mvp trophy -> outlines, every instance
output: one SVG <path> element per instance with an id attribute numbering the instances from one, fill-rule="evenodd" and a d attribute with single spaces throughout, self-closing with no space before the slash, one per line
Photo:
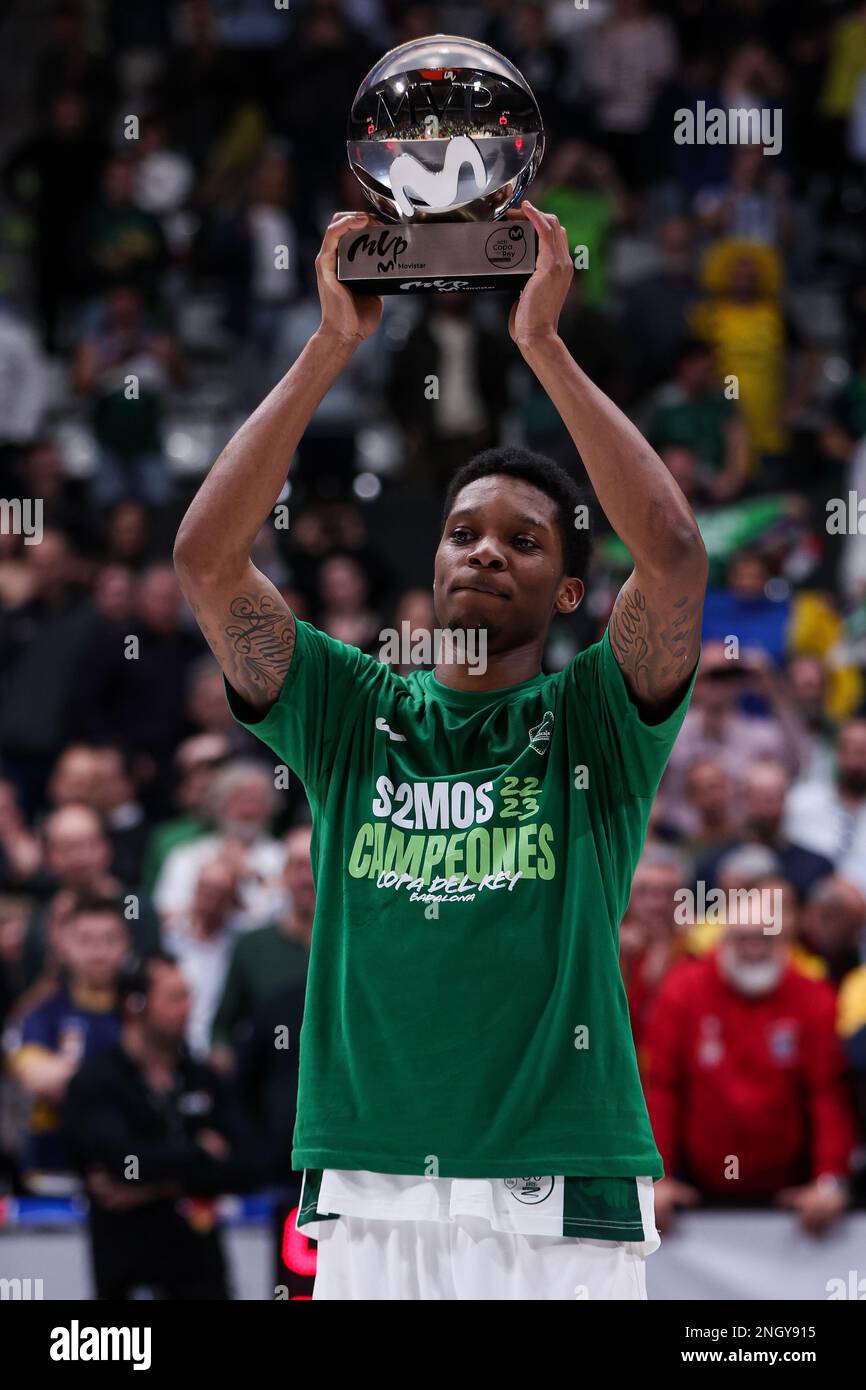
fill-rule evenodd
<path id="1" fill-rule="evenodd" d="M 519 71 L 492 47 L 470 39 L 440 34 L 406 43 L 388 52 L 363 80 L 350 111 L 347 145 L 349 162 L 368 199 L 388 225 L 347 233 L 338 245 L 337 278 L 356 292 L 382 295 L 425 291 L 521 289 L 535 268 L 537 237 L 529 221 L 504 217 L 534 178 L 544 150 L 543 126 L 535 97 Z"/>

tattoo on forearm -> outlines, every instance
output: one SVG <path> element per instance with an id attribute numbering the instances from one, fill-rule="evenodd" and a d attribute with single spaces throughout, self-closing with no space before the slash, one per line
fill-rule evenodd
<path id="1" fill-rule="evenodd" d="M 689 595 L 682 595 L 662 617 L 648 607 L 646 597 L 639 588 L 623 589 L 617 600 L 610 621 L 611 644 L 617 660 L 637 697 L 662 699 L 676 690 L 690 674 L 699 653 L 702 598 L 696 599 Z"/>
<path id="2" fill-rule="evenodd" d="M 204 636 L 222 666 L 231 685 L 243 696 L 253 701 L 264 696 L 274 698 L 279 692 L 291 663 L 296 638 L 294 618 L 286 606 L 268 594 L 256 595 L 237 595 L 229 605 L 229 620 L 218 633 L 211 631 L 198 606 L 193 603 L 192 608 Z"/>

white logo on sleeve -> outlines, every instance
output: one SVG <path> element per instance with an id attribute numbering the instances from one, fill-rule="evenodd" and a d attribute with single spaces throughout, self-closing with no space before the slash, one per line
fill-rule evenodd
<path id="1" fill-rule="evenodd" d="M 548 749 L 555 719 L 553 712 L 547 709 L 544 714 L 542 721 L 536 726 L 529 730 L 530 747 L 539 755 L 543 755 Z"/>
<path id="2" fill-rule="evenodd" d="M 375 724 L 375 728 L 380 731 L 387 733 L 390 740 L 395 741 L 406 742 L 406 736 L 393 732 L 384 717 L 377 717 Z"/>

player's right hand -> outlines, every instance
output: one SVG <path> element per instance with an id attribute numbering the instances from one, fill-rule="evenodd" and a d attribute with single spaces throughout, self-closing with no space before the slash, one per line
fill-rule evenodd
<path id="1" fill-rule="evenodd" d="M 354 348 L 373 333 L 381 318 L 384 301 L 380 296 L 358 296 L 337 280 L 337 245 L 346 232 L 380 225 L 371 214 L 364 212 L 337 212 L 331 219 L 315 264 L 318 290 L 322 312 L 321 330 Z"/>

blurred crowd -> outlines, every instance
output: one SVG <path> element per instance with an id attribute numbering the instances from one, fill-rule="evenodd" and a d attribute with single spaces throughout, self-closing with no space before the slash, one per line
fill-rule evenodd
<path id="1" fill-rule="evenodd" d="M 13 6 L 30 58 L 4 43 L 0 68 L 29 66 L 0 150 L 0 494 L 41 503 L 39 528 L 0 527 L 0 1002 L 7 1066 L 0 1093 L 1 1179 L 11 1192 L 71 1192 L 87 1172 L 98 1289 L 114 1294 L 165 1276 L 166 1241 L 176 1250 L 173 1296 L 226 1291 L 212 1205 L 220 1191 L 288 1190 L 297 1039 L 314 902 L 306 800 L 294 777 L 276 783 L 270 754 L 230 719 L 220 674 L 182 602 L 169 557 L 184 505 L 224 441 L 294 360 L 319 322 L 313 262 L 332 211 L 366 206 L 345 159 L 345 121 L 357 85 L 386 47 L 441 30 L 480 37 L 511 57 L 532 84 L 549 138 L 532 199 L 565 225 L 578 267 L 559 328 L 575 358 L 645 432 L 695 507 L 711 560 L 701 676 L 659 795 L 622 934 L 622 966 L 653 1124 L 668 1176 L 656 1192 L 660 1224 L 695 1201 L 782 1203 L 817 1231 L 863 1197 L 866 1110 L 866 499 L 866 298 L 866 4 L 835 0 L 548 0 L 461 0 L 460 4 L 364 0 L 140 0 Z M 385 627 L 433 628 L 427 572 L 445 480 L 456 465 L 490 443 L 524 443 L 582 472 L 567 433 L 507 339 L 508 296 L 387 299 L 383 321 L 321 404 L 294 461 L 280 520 L 263 528 L 254 557 L 302 619 L 375 654 Z M 601 633 L 631 560 L 600 517 L 586 600 L 575 619 L 556 619 L 544 661 L 555 670 Z M 674 141 L 676 112 L 698 107 L 780 112 L 781 149 Z M 780 931 L 762 929 L 762 891 L 784 903 Z M 135 1191 L 122 1181 L 125 1155 L 142 1158 Z M 704 910 L 714 888 L 736 906 L 720 916 Z"/>

